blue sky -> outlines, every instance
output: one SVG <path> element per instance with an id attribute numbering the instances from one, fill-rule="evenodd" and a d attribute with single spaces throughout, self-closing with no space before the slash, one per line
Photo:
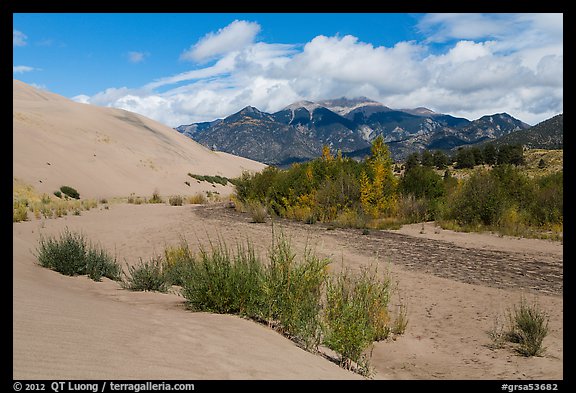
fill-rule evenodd
<path id="1" fill-rule="evenodd" d="M 563 111 L 563 14 L 282 14 L 153 14 L 13 14 L 13 64 L 14 78 L 82 102 L 117 107 L 137 112 L 172 126 L 224 117 L 248 105 L 270 112 L 279 110 L 295 101 L 345 97 L 367 96 L 393 108 L 427 107 L 436 111 L 474 119 L 486 114 L 506 112 L 532 125 Z"/>

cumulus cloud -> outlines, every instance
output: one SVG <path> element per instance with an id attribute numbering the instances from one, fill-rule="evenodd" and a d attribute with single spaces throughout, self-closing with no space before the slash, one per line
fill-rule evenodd
<path id="1" fill-rule="evenodd" d="M 16 30 L 13 29 L 13 47 L 18 46 L 24 46 L 27 44 L 26 39 L 27 41 L 27 37 L 23 32 Z"/>
<path id="2" fill-rule="evenodd" d="M 269 112 L 276 111 L 297 100 L 315 100 L 345 96 L 349 97 L 366 96 L 394 108 L 403 108 L 424 106 L 440 112 L 474 119 L 486 114 L 506 112 L 532 125 L 563 111 L 563 44 L 561 16 L 519 15 L 513 14 L 489 15 L 425 15 L 418 26 L 422 31 L 429 29 L 428 35 L 421 41 L 399 42 L 392 46 L 377 46 L 352 36 L 317 36 L 302 45 L 259 42 L 254 40 L 261 27 L 255 22 L 236 21 L 214 33 L 208 33 L 181 56 L 194 61 L 215 60 L 215 62 L 174 75 L 161 77 L 137 89 L 111 88 L 83 100 L 94 104 L 113 106 L 140 113 L 172 126 L 222 118 L 250 105 Z M 439 49 L 434 42 L 449 41 Z"/>
<path id="3" fill-rule="evenodd" d="M 234 51 L 242 49 L 253 42 L 261 28 L 258 23 L 236 20 L 225 27 L 220 29 L 216 32 L 211 32 L 207 34 L 189 49 L 182 53 L 181 59 L 199 62 L 206 60 Z"/>
<path id="4" fill-rule="evenodd" d="M 143 62 L 145 58 L 149 56 L 148 52 L 131 51 L 127 53 L 128 60 L 132 63 L 138 63 Z"/>
<path id="5" fill-rule="evenodd" d="M 37 70 L 36 68 L 28 66 L 22 65 L 18 66 L 13 66 L 13 73 L 18 74 L 29 72 Z"/>

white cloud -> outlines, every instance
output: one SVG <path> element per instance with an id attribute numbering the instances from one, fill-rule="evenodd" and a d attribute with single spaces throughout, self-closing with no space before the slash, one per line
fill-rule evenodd
<path id="1" fill-rule="evenodd" d="M 506 112 L 530 124 L 534 124 L 563 111 L 563 53 L 562 18 L 548 16 L 507 14 L 497 15 L 460 15 L 451 14 L 426 16 L 420 25 L 430 29 L 429 39 L 421 42 L 399 42 L 389 47 L 362 42 L 354 36 L 316 36 L 303 45 L 253 42 L 261 26 L 252 22 L 236 21 L 215 33 L 208 34 L 186 52 L 188 58 L 197 61 L 219 57 L 214 63 L 174 75 L 161 77 L 137 89 L 124 87 L 107 89 L 85 100 L 93 104 L 114 106 L 144 114 L 171 126 L 225 117 L 250 104 L 264 111 L 274 112 L 295 101 L 304 99 L 315 100 L 345 96 L 349 97 L 366 96 L 394 108 L 426 106 L 436 111 L 474 119 L 486 114 Z M 451 41 L 441 50 L 433 43 L 440 40 Z M 470 29 L 466 31 L 464 22 L 469 23 Z"/>
<path id="2" fill-rule="evenodd" d="M 80 103 L 89 104 L 90 102 L 90 96 L 81 94 L 82 95 L 78 95 L 71 98 L 72 100 L 77 102 Z"/>
<path id="3" fill-rule="evenodd" d="M 18 46 L 24 46 L 27 44 L 26 39 L 27 41 L 27 36 L 23 33 L 21 31 L 15 30 L 13 28 L 13 47 Z"/>
<path id="4" fill-rule="evenodd" d="M 27 72 L 36 71 L 39 69 L 33 67 L 21 65 L 19 66 L 13 66 L 13 73 L 17 73 L 19 74 Z"/>
<path id="5" fill-rule="evenodd" d="M 127 53 L 128 59 L 130 62 L 134 63 L 138 63 L 143 62 L 145 58 L 149 56 L 148 52 L 131 51 Z"/>
<path id="6" fill-rule="evenodd" d="M 189 49 L 182 53 L 181 59 L 199 62 L 212 59 L 213 58 L 230 52 L 242 49 L 253 42 L 261 27 L 259 23 L 235 20 L 227 26 L 217 31 L 216 33 L 212 32 L 208 33 Z"/>

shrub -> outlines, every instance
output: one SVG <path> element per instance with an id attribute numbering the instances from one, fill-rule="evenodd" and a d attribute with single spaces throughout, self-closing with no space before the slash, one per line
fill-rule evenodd
<path id="1" fill-rule="evenodd" d="M 62 198 L 62 194 L 61 191 L 55 191 L 53 194 L 59 198 Z"/>
<path id="2" fill-rule="evenodd" d="M 163 270 L 166 280 L 171 285 L 183 286 L 189 280 L 192 275 L 192 270 L 194 267 L 195 260 L 186 242 L 184 240 L 179 246 L 166 248 L 164 253 Z"/>
<path id="3" fill-rule="evenodd" d="M 115 258 L 110 256 L 104 249 L 98 248 L 89 248 L 85 256 L 86 264 L 86 270 L 89 277 L 95 281 L 101 281 L 101 277 L 106 277 L 113 280 L 118 281 L 121 279 L 121 267 L 117 262 Z"/>
<path id="4" fill-rule="evenodd" d="M 536 303 L 528 304 L 523 297 L 520 302 L 519 306 L 515 306 L 509 315 L 511 326 L 508 336 L 510 341 L 519 343 L 518 352 L 524 356 L 539 356 L 543 353 L 545 349 L 542 345 L 544 339 L 548 333 L 548 327 L 549 317 L 540 309 Z"/>
<path id="5" fill-rule="evenodd" d="M 154 190 L 152 197 L 148 200 L 148 203 L 154 203 L 152 204 L 159 203 L 163 203 L 163 201 L 160 195 L 158 190 Z"/>
<path id="6" fill-rule="evenodd" d="M 238 247 L 236 254 L 231 254 L 224 242 L 220 241 L 211 245 L 210 251 L 201 247 L 198 259 L 191 264 L 190 274 L 183 284 L 183 296 L 187 299 L 189 307 L 194 310 L 221 313 L 237 313 L 253 317 L 258 317 L 262 315 L 261 308 L 263 303 L 262 298 L 262 287 L 263 277 L 262 266 L 251 245 L 244 247 Z"/>
<path id="7" fill-rule="evenodd" d="M 457 220 L 459 224 L 463 225 L 470 224 L 477 224 L 492 225 L 496 224 L 504 209 L 507 205 L 504 192 L 499 185 L 498 181 L 486 171 L 477 171 L 464 183 L 461 192 L 457 193 L 452 203 L 451 217 Z"/>
<path id="8" fill-rule="evenodd" d="M 83 235 L 78 233 L 72 233 L 67 229 L 60 235 L 60 239 L 48 238 L 41 237 L 38 252 L 38 259 L 41 266 L 57 271 L 65 275 L 72 276 L 85 274 L 87 269 L 86 260 L 86 252 L 87 246 Z"/>
<path id="9" fill-rule="evenodd" d="M 172 206 L 182 206 L 183 202 L 183 197 L 178 195 L 179 196 L 171 196 L 169 199 L 169 204 Z"/>
<path id="10" fill-rule="evenodd" d="M 86 274 L 95 281 L 100 281 L 102 276 L 115 280 L 120 280 L 121 268 L 115 258 L 110 256 L 105 250 L 88 245 L 83 235 L 79 233 L 72 233 L 67 229 L 61 234 L 59 239 L 41 237 L 37 256 L 40 265 L 70 276 Z"/>
<path id="11" fill-rule="evenodd" d="M 267 320 L 278 320 L 283 331 L 306 349 L 315 350 L 320 343 L 322 330 L 320 313 L 322 301 L 322 291 L 327 275 L 327 267 L 329 260 L 317 258 L 307 248 L 301 261 L 296 261 L 296 255 L 292 250 L 290 241 L 281 233 L 274 241 L 269 253 L 270 262 L 266 271 L 265 292 L 268 305 Z"/>
<path id="12" fill-rule="evenodd" d="M 61 192 L 71 198 L 78 199 L 80 198 L 80 196 L 78 192 L 73 188 L 69 186 L 61 186 L 60 189 Z"/>
<path id="13" fill-rule="evenodd" d="M 353 276 L 347 271 L 327 281 L 326 306 L 324 317 L 325 343 L 328 347 L 339 353 L 341 366 L 348 369 L 354 368 L 354 363 L 362 369 L 368 369 L 368 360 L 364 352 L 374 341 L 386 338 L 390 331 L 387 305 L 389 301 L 390 286 L 388 280 L 378 280 L 376 276 L 376 270 L 369 271 L 365 269 L 360 276 Z"/>
<path id="14" fill-rule="evenodd" d="M 155 257 L 146 262 L 141 259 L 138 265 L 128 267 L 128 272 L 122 286 L 130 290 L 137 291 L 150 291 L 167 292 L 168 288 L 168 283 L 162 269 L 162 258 L 158 257 Z"/>

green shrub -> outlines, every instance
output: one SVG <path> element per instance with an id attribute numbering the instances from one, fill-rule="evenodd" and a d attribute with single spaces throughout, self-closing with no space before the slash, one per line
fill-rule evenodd
<path id="1" fill-rule="evenodd" d="M 183 202 L 183 197 L 178 195 L 179 196 L 171 196 L 169 199 L 169 204 L 172 206 L 182 206 Z"/>
<path id="2" fill-rule="evenodd" d="M 189 307 L 194 310 L 222 313 L 237 313 L 253 317 L 257 317 L 262 314 L 260 310 L 262 306 L 262 284 L 263 278 L 262 265 L 256 256 L 251 245 L 247 247 L 238 247 L 236 255 L 231 254 L 224 242 L 220 241 L 216 244 L 211 244 L 210 250 L 201 248 L 198 258 L 190 267 L 189 275 L 183 284 L 183 296 L 187 299 Z"/>
<path id="3" fill-rule="evenodd" d="M 180 245 L 176 247 L 169 247 L 164 250 L 163 272 L 167 282 L 171 285 L 183 286 L 191 279 L 193 272 L 195 260 L 186 242 L 182 241 Z"/>
<path id="4" fill-rule="evenodd" d="M 543 341 L 548 333 L 548 329 L 549 317 L 539 307 L 536 303 L 528 304 L 524 298 L 522 298 L 519 305 L 514 307 L 509 316 L 511 327 L 508 337 L 509 341 L 519 343 L 518 352 L 524 356 L 539 356 L 544 352 Z"/>
<path id="5" fill-rule="evenodd" d="M 327 267 L 329 260 L 318 258 L 307 249 L 301 261 L 297 261 L 289 240 L 281 233 L 274 241 L 269 253 L 270 263 L 266 270 L 265 292 L 268 303 L 267 320 L 279 321 L 283 331 L 306 349 L 316 349 L 321 339 L 321 320 L 320 316 L 322 300 L 322 289 L 327 276 Z"/>
<path id="6" fill-rule="evenodd" d="M 128 273 L 125 274 L 126 277 L 123 283 L 123 286 L 128 289 L 135 291 L 150 291 L 167 292 L 168 288 L 168 282 L 162 270 L 162 258 L 158 257 L 155 257 L 146 262 L 141 259 L 137 265 L 128 267 Z"/>
<path id="7" fill-rule="evenodd" d="M 87 269 L 86 258 L 87 245 L 83 235 L 79 233 L 72 233 L 67 229 L 61 234 L 59 239 L 40 237 L 40 245 L 38 249 L 38 259 L 41 266 L 54 270 L 68 276 L 81 275 L 86 274 Z"/>
<path id="8" fill-rule="evenodd" d="M 53 194 L 59 198 L 62 198 L 62 194 L 61 191 L 54 191 L 54 193 Z"/>
<path id="9" fill-rule="evenodd" d="M 59 239 L 41 237 L 39 246 L 37 250 L 39 264 L 44 267 L 57 271 L 65 275 L 73 276 L 86 274 L 95 281 L 100 281 L 102 276 L 115 280 L 120 280 L 121 268 L 114 257 L 110 256 L 104 249 L 95 247 L 87 243 L 83 235 L 79 233 L 73 233 L 67 229 L 61 234 Z"/>
<path id="10" fill-rule="evenodd" d="M 452 204 L 450 216 L 456 220 L 460 225 L 472 224 L 495 225 L 507 205 L 505 194 L 501 188 L 497 180 L 487 171 L 482 170 L 474 173 L 464 184 L 461 191 L 455 197 Z"/>
<path id="11" fill-rule="evenodd" d="M 340 354 L 340 363 L 342 367 L 349 369 L 354 368 L 354 364 L 362 369 L 368 369 L 368 360 L 364 352 L 374 341 L 386 338 L 390 331 L 390 324 L 387 306 L 389 301 L 390 289 L 389 280 L 379 280 L 376 275 L 376 270 L 365 270 L 358 276 L 352 276 L 348 270 L 327 281 L 326 306 L 324 317 L 324 341 L 327 346 Z"/>
<path id="12" fill-rule="evenodd" d="M 69 186 L 61 186 L 60 189 L 61 192 L 71 198 L 78 199 L 80 198 L 78 191 L 73 188 Z"/>
<path id="13" fill-rule="evenodd" d="M 118 281 L 121 279 L 121 267 L 114 257 L 112 257 L 103 249 L 90 247 L 85 255 L 86 265 L 86 270 L 89 277 L 95 281 L 101 281 L 101 277 L 106 277 L 113 280 Z"/>

